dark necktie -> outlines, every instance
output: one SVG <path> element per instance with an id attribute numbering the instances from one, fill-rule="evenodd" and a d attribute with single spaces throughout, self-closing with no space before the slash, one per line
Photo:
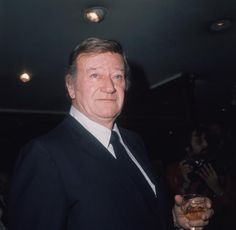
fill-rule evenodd
<path id="1" fill-rule="evenodd" d="M 125 177 L 129 177 L 131 180 L 133 185 L 140 193 L 148 206 L 153 212 L 156 218 L 159 218 L 158 207 L 158 200 L 153 191 L 151 187 L 140 170 L 137 166 L 132 160 L 129 156 L 125 148 L 121 143 L 118 134 L 114 131 L 112 131 L 110 142 L 112 145 L 117 158 L 117 162 L 121 168 L 124 173 Z"/>
<path id="2" fill-rule="evenodd" d="M 117 160 L 122 161 L 120 162 L 124 162 L 124 164 L 127 164 L 129 161 L 129 163 L 133 163 L 134 164 L 134 162 L 132 162 L 131 158 L 129 157 L 127 152 L 125 148 L 121 143 L 118 135 L 115 131 L 112 131 L 110 141 L 111 145 L 112 144 L 114 151 L 116 155 Z"/>
<path id="3" fill-rule="evenodd" d="M 132 160 L 129 156 L 125 148 L 121 143 L 118 134 L 114 131 L 112 131 L 110 142 L 112 145 L 117 158 L 117 160 L 121 167 L 126 171 L 127 175 L 127 176 L 131 176 L 134 182 L 143 190 L 143 189 L 147 190 L 153 194 L 154 194 L 150 186 L 138 167 Z"/>

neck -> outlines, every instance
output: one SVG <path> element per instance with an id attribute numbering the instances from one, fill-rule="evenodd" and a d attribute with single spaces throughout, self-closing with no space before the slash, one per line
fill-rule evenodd
<path id="1" fill-rule="evenodd" d="M 111 121 L 103 120 L 93 120 L 92 118 L 93 121 L 111 130 L 112 130 L 114 123 L 114 119 L 110 120 Z"/>

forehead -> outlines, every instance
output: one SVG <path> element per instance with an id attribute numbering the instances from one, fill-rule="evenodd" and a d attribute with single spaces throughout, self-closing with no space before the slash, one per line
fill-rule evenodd
<path id="1" fill-rule="evenodd" d="M 82 68 L 86 70 L 94 69 L 113 68 L 119 70 L 124 71 L 124 62 L 123 58 L 120 54 L 116 53 L 107 52 L 105 53 L 83 53 L 78 56 L 76 62 L 78 68 Z"/>

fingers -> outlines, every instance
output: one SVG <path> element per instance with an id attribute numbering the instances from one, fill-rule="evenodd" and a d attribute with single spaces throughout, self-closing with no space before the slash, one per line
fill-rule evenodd
<path id="1" fill-rule="evenodd" d="M 205 197 L 206 201 L 206 205 L 210 212 L 210 210 L 214 211 L 210 208 L 212 208 L 212 201 L 207 197 Z M 213 214 L 215 212 L 211 213 Z M 211 215 L 211 216 L 212 216 L 212 215 Z"/>
<path id="2" fill-rule="evenodd" d="M 200 227 L 204 227 L 209 224 L 209 220 L 208 219 L 206 220 L 199 219 L 201 220 L 197 220 L 189 221 L 189 226 L 197 227 L 202 228 Z"/>
<path id="3" fill-rule="evenodd" d="M 210 174 L 216 176 L 216 172 L 212 166 L 211 164 L 207 164 L 203 166 L 203 169 L 209 176 Z"/>
<path id="4" fill-rule="evenodd" d="M 175 203 L 178 207 L 179 206 L 182 204 L 183 198 L 181 195 L 175 195 Z"/>
<path id="5" fill-rule="evenodd" d="M 199 219 L 201 220 L 193 220 L 195 221 L 191 220 L 193 221 L 186 220 L 181 224 L 181 228 L 182 227 L 185 229 L 194 229 L 198 230 L 205 229 L 203 228 L 209 224 L 209 220 L 208 219 L 206 220 Z"/>
<path id="6" fill-rule="evenodd" d="M 199 171 L 197 173 L 204 179 L 206 179 L 210 177 L 213 178 L 217 179 L 217 174 L 215 170 L 214 169 L 211 164 L 205 164 L 207 165 L 203 165 Z"/>
<path id="7" fill-rule="evenodd" d="M 214 210 L 210 208 L 209 207 L 208 211 L 207 211 L 203 214 L 202 215 L 202 220 L 207 221 L 214 215 Z"/>
<path id="8" fill-rule="evenodd" d="M 214 169 L 210 163 L 208 163 L 207 166 L 209 170 L 216 173 Z"/>
<path id="9" fill-rule="evenodd" d="M 211 201 L 209 198 L 205 197 L 203 197 L 205 203 L 207 208 L 209 208 L 201 215 L 200 219 L 196 220 L 188 220 L 184 214 L 183 213 L 183 208 L 182 210 L 181 205 L 183 202 L 183 196 L 179 195 L 175 195 L 175 205 L 173 209 L 173 216 L 174 222 L 178 224 L 178 226 L 180 226 L 185 229 L 193 229 L 193 226 L 195 230 L 201 230 L 209 223 L 209 219 L 213 216 L 214 212 L 212 208 L 211 210 Z"/>
<path id="10" fill-rule="evenodd" d="M 179 164 L 180 169 L 182 173 L 182 174 L 186 175 L 191 172 L 192 172 L 193 169 L 192 166 L 191 166 L 184 160 L 183 162 L 182 160 Z"/>
<path id="11" fill-rule="evenodd" d="M 189 226 L 191 226 L 197 228 L 202 228 L 209 224 L 209 221 L 207 220 L 205 221 L 193 221 L 189 222 Z"/>

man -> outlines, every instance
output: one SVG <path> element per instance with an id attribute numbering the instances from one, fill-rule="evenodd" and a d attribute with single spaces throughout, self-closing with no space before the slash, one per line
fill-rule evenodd
<path id="1" fill-rule="evenodd" d="M 28 230 L 36 229 L 41 230 L 117 230 L 166 229 L 168 221 L 168 207 L 165 201 L 165 193 L 162 183 L 161 178 L 156 181 L 150 170 L 145 150 L 142 142 L 137 135 L 127 130 L 118 127 L 115 121 L 122 109 L 125 95 L 125 90 L 128 86 L 127 80 L 128 66 L 125 56 L 120 45 L 114 41 L 95 38 L 88 38 L 71 53 L 66 81 L 67 90 L 72 102 L 70 113 L 61 124 L 49 133 L 32 141 L 23 149 L 17 164 L 11 190 L 9 205 L 9 230 L 23 229 Z M 180 207 L 181 197 L 176 197 L 177 203 L 173 211 L 174 222 L 178 225 L 186 228 L 192 225 L 182 215 Z M 200 220 L 193 224 L 200 226 L 206 225 L 211 212 L 205 214 L 205 220 Z"/>

